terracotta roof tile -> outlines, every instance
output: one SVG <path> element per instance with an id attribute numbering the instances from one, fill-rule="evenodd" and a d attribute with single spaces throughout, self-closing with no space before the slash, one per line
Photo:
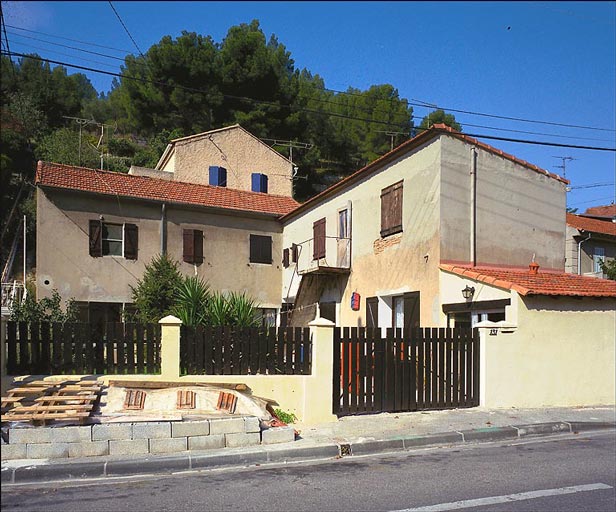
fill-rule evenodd
<path id="1" fill-rule="evenodd" d="M 440 268 L 445 271 L 502 288 L 516 291 L 522 295 L 541 295 L 587 297 L 616 297 L 616 281 L 576 275 L 567 273 L 544 272 L 540 271 L 536 274 L 532 274 L 527 270 L 520 270 L 460 266 L 441 263 Z"/>
<path id="2" fill-rule="evenodd" d="M 616 204 L 612 204 L 610 205 L 593 207 L 587 208 L 585 214 L 587 215 L 607 217 L 612 217 L 616 216 Z"/>
<path id="3" fill-rule="evenodd" d="M 606 234 L 616 236 L 616 224 L 609 217 L 604 220 L 568 213 L 567 212 L 566 219 L 567 225 L 571 226 L 577 229 L 590 232 Z"/>
<path id="4" fill-rule="evenodd" d="M 290 197 L 267 194 L 175 181 L 164 180 L 115 172 L 103 171 L 67 165 L 38 161 L 35 184 L 48 187 L 68 189 L 101 194 L 199 206 L 223 208 L 240 211 L 264 213 L 281 216 L 295 209 L 299 204 Z"/>

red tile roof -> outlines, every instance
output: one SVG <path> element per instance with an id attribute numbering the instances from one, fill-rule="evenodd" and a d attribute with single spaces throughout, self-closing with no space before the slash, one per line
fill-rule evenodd
<path id="1" fill-rule="evenodd" d="M 616 236 L 616 223 L 612 222 L 611 218 L 609 217 L 604 220 L 567 213 L 566 218 L 567 225 L 571 226 L 579 230 L 590 232 L 606 234 Z"/>
<path id="2" fill-rule="evenodd" d="M 340 189 L 355 182 L 366 174 L 398 157 L 400 153 L 416 148 L 442 133 L 449 135 L 481 148 L 487 151 L 523 166 L 535 172 L 552 178 L 565 184 L 569 184 L 569 180 L 563 178 L 556 174 L 547 171 L 496 148 L 463 134 L 444 124 L 435 124 L 429 129 L 422 132 L 413 138 L 404 142 L 389 152 L 331 186 L 305 202 L 295 210 L 283 218 L 283 222 L 292 218 L 333 194 Z"/>
<path id="3" fill-rule="evenodd" d="M 610 205 L 593 207 L 587 208 L 585 214 L 588 215 L 606 217 L 612 217 L 616 216 L 616 204 L 612 204 Z"/>
<path id="4" fill-rule="evenodd" d="M 532 295 L 538 295 L 588 297 L 616 297 L 616 281 L 591 277 L 580 276 L 576 274 L 547 272 L 540 271 L 536 274 L 532 274 L 527 270 L 519 270 L 458 266 L 441 263 L 440 268 L 446 271 L 500 288 L 516 291 L 523 296 Z"/>
<path id="5" fill-rule="evenodd" d="M 222 208 L 239 211 L 263 213 L 281 216 L 295 209 L 300 204 L 290 197 L 230 189 L 226 188 L 164 180 L 115 172 L 103 171 L 86 168 L 38 161 L 35 184 L 47 187 L 75 190 L 101 194 L 190 205 Z"/>

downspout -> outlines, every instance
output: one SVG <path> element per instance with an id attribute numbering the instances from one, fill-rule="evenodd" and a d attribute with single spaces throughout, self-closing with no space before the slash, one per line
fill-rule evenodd
<path id="1" fill-rule="evenodd" d="M 166 205 L 164 202 L 161 207 L 160 232 L 160 254 L 166 254 L 167 239 L 166 212 Z"/>
<path id="2" fill-rule="evenodd" d="M 477 150 L 473 145 L 471 148 L 471 169 L 470 174 L 471 178 L 470 189 L 470 209 L 471 207 L 470 216 L 470 262 L 473 267 L 477 265 L 476 244 L 476 223 L 477 219 L 476 196 L 477 170 Z"/>
<path id="3" fill-rule="evenodd" d="M 588 237 L 578 242 L 578 250 L 577 254 L 578 264 L 578 275 L 581 275 L 581 246 L 584 242 L 588 241 L 591 237 L 591 233 L 588 233 Z"/>

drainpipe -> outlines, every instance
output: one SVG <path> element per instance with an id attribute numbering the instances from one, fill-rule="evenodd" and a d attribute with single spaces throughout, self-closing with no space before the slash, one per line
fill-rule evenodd
<path id="1" fill-rule="evenodd" d="M 166 254 L 166 247 L 167 243 L 166 236 L 167 235 L 166 230 L 166 205 L 164 202 L 161 207 L 160 232 L 160 254 Z"/>
<path id="2" fill-rule="evenodd" d="M 477 219 L 476 198 L 477 168 L 477 151 L 474 145 L 471 149 L 471 167 L 470 174 L 471 178 L 470 189 L 470 205 L 471 209 L 470 216 L 470 262 L 473 267 L 477 265 L 476 244 L 476 223 Z"/>
<path id="3" fill-rule="evenodd" d="M 581 246 L 584 242 L 588 241 L 591 237 L 591 233 L 589 233 L 587 238 L 584 239 L 579 242 L 578 243 L 578 254 L 577 252 L 578 264 L 578 275 L 581 275 Z"/>

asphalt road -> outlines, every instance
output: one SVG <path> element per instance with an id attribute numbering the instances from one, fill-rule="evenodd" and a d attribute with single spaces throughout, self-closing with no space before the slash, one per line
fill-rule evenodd
<path id="1" fill-rule="evenodd" d="M 436 448 L 399 454 L 349 458 L 317 463 L 296 464 L 113 480 L 109 478 L 86 484 L 48 484 L 44 486 L 4 486 L 2 490 L 2 511 L 60 511 L 65 512 L 132 511 L 237 511 L 244 510 L 267 511 L 370 511 L 425 512 L 439 510 L 565 512 L 616 511 L 616 435 L 613 431 L 580 436 L 567 436 L 533 439 L 520 442 L 482 444 L 452 448 Z"/>

